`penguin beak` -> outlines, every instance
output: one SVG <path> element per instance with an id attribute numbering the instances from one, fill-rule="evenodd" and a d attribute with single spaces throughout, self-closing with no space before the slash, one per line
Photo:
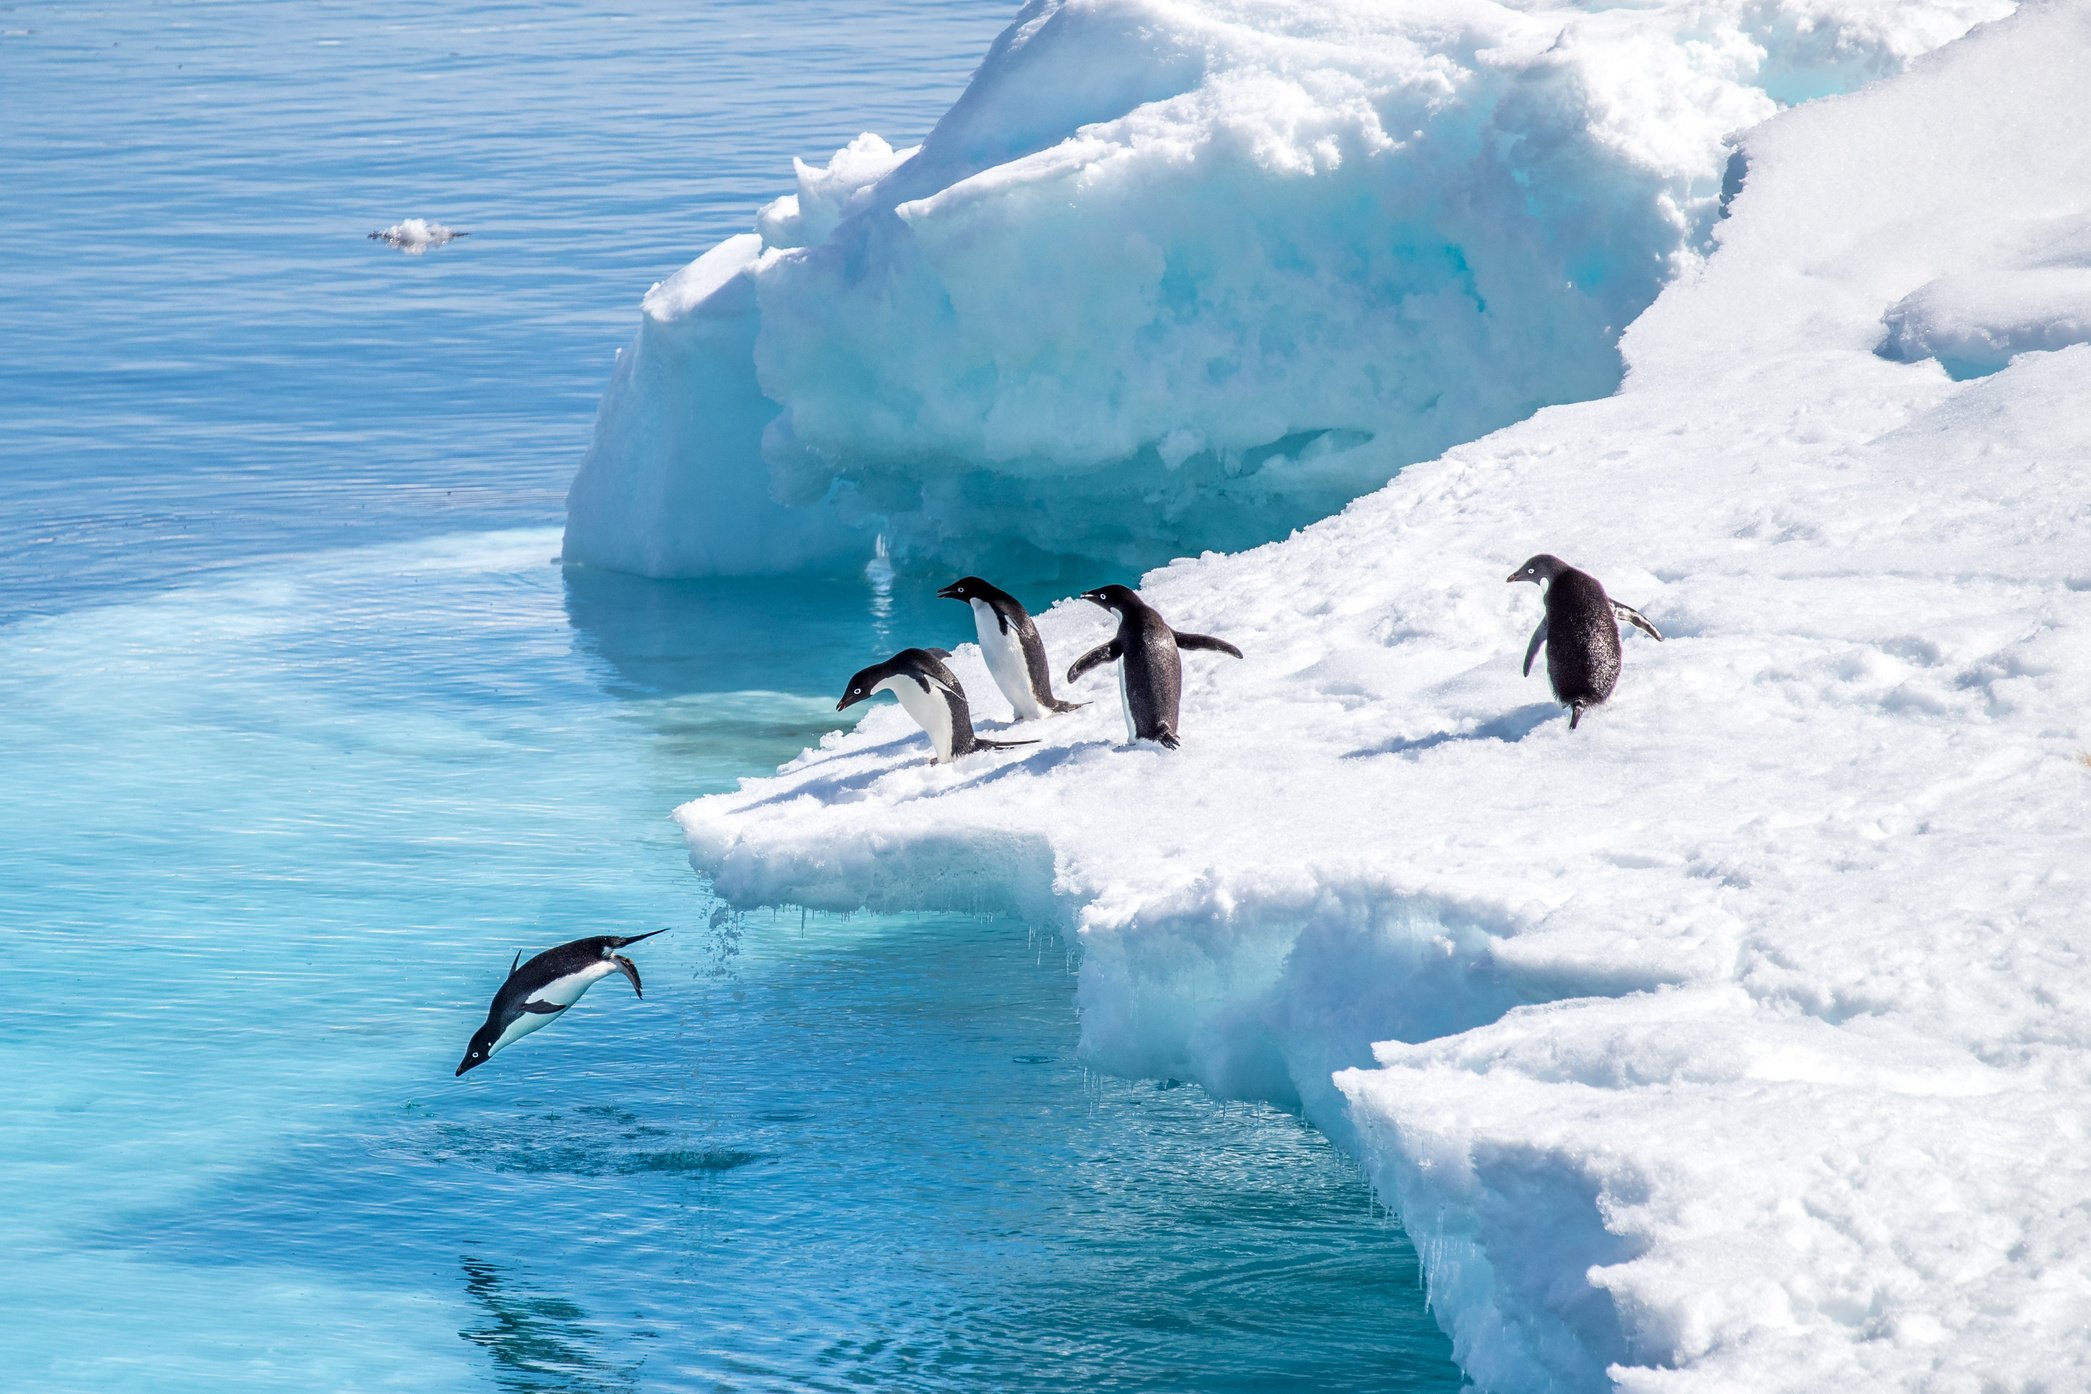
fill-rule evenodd
<path id="1" fill-rule="evenodd" d="M 963 598 L 957 594 L 957 583 L 953 583 L 940 589 L 937 593 L 938 598 L 957 599 Z"/>
<path id="2" fill-rule="evenodd" d="M 836 711 L 840 712 L 855 704 L 857 702 L 863 700 L 861 697 L 853 697 L 846 694 L 836 705 Z"/>
<path id="3" fill-rule="evenodd" d="M 1524 580 L 1535 579 L 1526 576 L 1521 572 L 1515 572 L 1506 578 L 1506 583 L 1516 583 Z"/>
<path id="4" fill-rule="evenodd" d="M 1111 608 L 1109 604 L 1098 591 L 1083 592 L 1079 598 L 1089 602 L 1107 610 Z"/>
<path id="5" fill-rule="evenodd" d="M 469 1053 L 457 1067 L 454 1077 L 460 1077 L 475 1067 L 479 1063 L 485 1063 L 481 1061 L 475 1062 Z"/>

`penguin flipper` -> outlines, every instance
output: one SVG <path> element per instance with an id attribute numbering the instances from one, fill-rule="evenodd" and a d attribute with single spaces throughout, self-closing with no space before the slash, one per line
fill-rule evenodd
<path id="1" fill-rule="evenodd" d="M 610 959 L 630 981 L 637 996 L 643 999 L 643 992 L 640 976 L 633 960 L 613 954 Z"/>
<path id="2" fill-rule="evenodd" d="M 535 1000 L 530 1000 L 522 1003 L 521 1010 L 528 1013 L 548 1015 L 563 1012 L 569 1004 L 561 1004 Z"/>
<path id="3" fill-rule="evenodd" d="M 1610 602 L 1618 617 L 1625 620 L 1648 634 L 1660 643 L 1664 637 L 1653 624 L 1637 610 L 1616 600 Z"/>
<path id="4" fill-rule="evenodd" d="M 981 738 L 976 736 L 973 743 L 973 748 L 1004 749 L 1013 749 L 1038 744 L 1038 740 L 1006 741 Z"/>
<path id="5" fill-rule="evenodd" d="M 1179 650 L 1200 650 L 1220 652 L 1239 658 L 1243 657 L 1242 652 L 1234 645 L 1224 640 L 1211 636 L 1192 633 L 1176 632 L 1175 637 Z"/>
<path id="6" fill-rule="evenodd" d="M 1084 673 L 1101 664 L 1118 659 L 1122 656 L 1122 647 L 1118 639 L 1114 639 L 1082 655 L 1069 668 L 1067 678 L 1069 684 L 1076 683 Z"/>
<path id="7" fill-rule="evenodd" d="M 520 963 L 520 950 L 517 950 L 511 965 L 510 975 L 513 975 Z"/>
<path id="8" fill-rule="evenodd" d="M 1089 705 L 1089 702 L 1072 702 L 1056 698 L 1050 705 L 1051 710 L 1058 713 L 1070 712 Z"/>
<path id="9" fill-rule="evenodd" d="M 1549 631 L 1549 621 L 1543 618 L 1533 633 L 1524 658 L 1522 674 L 1529 677 L 1535 659 L 1546 639 Z"/>

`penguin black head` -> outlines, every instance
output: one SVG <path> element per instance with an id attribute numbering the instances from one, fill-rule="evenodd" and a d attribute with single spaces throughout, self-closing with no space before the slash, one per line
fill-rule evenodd
<path id="1" fill-rule="evenodd" d="M 844 694 L 835 706 L 838 712 L 870 698 L 879 684 L 894 674 L 894 664 L 890 661 L 865 668 L 853 675 L 846 685 Z"/>
<path id="2" fill-rule="evenodd" d="M 487 1061 L 493 1054 L 498 1033 L 489 1022 L 477 1030 L 469 1042 L 467 1052 L 455 1072 L 455 1076 L 459 1077 Z"/>
<path id="3" fill-rule="evenodd" d="M 910 648 L 901 651 L 885 662 L 862 669 L 850 679 L 835 710 L 840 711 L 870 698 L 882 682 L 901 675 L 911 676 L 927 684 L 951 688 L 953 681 L 941 661 L 951 656 L 949 651 L 937 648 Z"/>
<path id="4" fill-rule="evenodd" d="M 1135 592 L 1124 585 L 1113 584 L 1096 588 L 1082 593 L 1079 597 L 1122 616 L 1132 612 L 1142 604 Z"/>
<path id="5" fill-rule="evenodd" d="M 1543 581 L 1549 581 L 1571 569 L 1565 562 L 1550 554 L 1538 554 L 1529 559 L 1506 579 L 1507 583 L 1528 582 L 1538 584 Z"/>
<path id="6" fill-rule="evenodd" d="M 966 576 L 940 589 L 937 593 L 938 597 L 968 602 L 976 599 L 988 600 L 994 588 L 977 576 Z"/>

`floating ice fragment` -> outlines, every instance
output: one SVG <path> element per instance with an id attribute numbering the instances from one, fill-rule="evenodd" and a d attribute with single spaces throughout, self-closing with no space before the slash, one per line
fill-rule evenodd
<path id="1" fill-rule="evenodd" d="M 468 231 L 457 230 L 419 218 L 410 218 L 381 230 L 368 233 L 369 239 L 380 241 L 409 255 L 421 255 L 431 248 L 441 246 L 459 238 L 471 235 Z"/>

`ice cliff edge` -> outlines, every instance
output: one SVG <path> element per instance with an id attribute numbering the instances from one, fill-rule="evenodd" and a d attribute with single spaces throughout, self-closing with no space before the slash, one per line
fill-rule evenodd
<path id="1" fill-rule="evenodd" d="M 998 39 L 964 94 L 918 149 L 897 151 L 868 134 L 819 167 L 799 164 L 796 191 L 646 297 L 638 337 L 621 356 L 568 504 L 567 560 L 660 576 L 848 570 L 885 534 L 901 561 L 1014 566 L 1073 556 L 1135 568 L 1201 549 L 1248 547 L 1325 516 L 1417 461 L 1557 403 L 1605 395 L 1620 379 L 1619 333 L 1699 251 L 1720 206 L 1731 136 L 1791 100 L 1857 85 L 2009 8 L 2004 0 L 1673 0 L 1633 7 L 1343 0 L 1033 0 Z"/>

